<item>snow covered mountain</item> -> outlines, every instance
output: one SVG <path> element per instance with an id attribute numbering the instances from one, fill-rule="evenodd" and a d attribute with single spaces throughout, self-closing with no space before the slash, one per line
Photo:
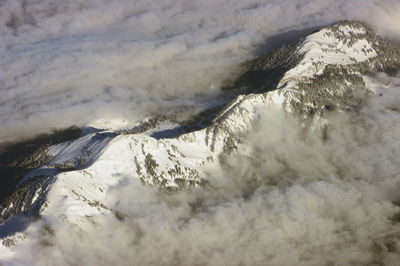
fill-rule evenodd
<path id="1" fill-rule="evenodd" d="M 379 85 L 375 91 L 367 91 L 378 73 L 393 75 L 400 70 L 400 44 L 378 36 L 366 25 L 360 22 L 344 21 L 323 28 L 294 43 L 288 44 L 277 50 L 243 64 L 237 79 L 227 84 L 221 100 L 237 95 L 233 101 L 217 105 L 189 119 L 182 121 L 171 121 L 169 116 L 142 122 L 135 130 L 124 132 L 95 130 L 80 137 L 67 140 L 61 139 L 54 145 L 44 144 L 30 158 L 29 164 L 25 160 L 26 154 L 20 155 L 14 160 L 3 165 L 3 169 L 24 168 L 10 191 L 4 191 L 0 210 L 0 230 L 3 244 L 0 251 L 11 258 L 18 252 L 17 246 L 29 240 L 34 234 L 35 226 L 40 220 L 73 224 L 84 230 L 97 217 L 111 215 L 121 220 L 129 215 L 114 208 L 115 204 L 109 198 L 109 192 L 115 190 L 128 179 L 140 180 L 142 185 L 157 188 L 166 193 L 189 189 L 212 189 L 209 179 L 210 172 L 223 168 L 224 162 L 241 144 L 244 136 L 251 134 L 262 110 L 279 109 L 299 119 L 305 128 L 311 123 L 322 128 L 327 126 L 324 119 L 326 113 L 335 110 L 358 112 L 366 98 L 359 95 L 371 93 L 379 95 L 385 93 Z M 42 245 L 52 245 L 51 235 L 55 234 L 48 224 L 39 227 L 47 232 L 48 239 Z"/>

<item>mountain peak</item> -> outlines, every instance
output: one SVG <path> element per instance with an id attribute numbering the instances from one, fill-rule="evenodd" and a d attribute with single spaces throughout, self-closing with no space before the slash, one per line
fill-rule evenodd
<path id="1" fill-rule="evenodd" d="M 359 104 L 353 96 L 353 91 L 365 88 L 364 76 L 380 72 L 388 72 L 400 69 L 400 44 L 378 37 L 369 27 L 360 22 L 344 21 L 321 29 L 296 42 L 285 46 L 277 50 L 245 63 L 242 72 L 231 86 L 238 91 L 247 92 L 226 105 L 224 109 L 215 116 L 207 127 L 172 138 L 158 139 L 142 134 L 120 134 L 116 132 L 103 132 L 91 133 L 77 139 L 57 144 L 44 150 L 42 156 L 47 156 L 45 161 L 21 180 L 16 191 L 4 203 L 0 211 L 2 221 L 6 223 L 12 216 L 29 215 L 68 220 L 76 224 L 86 217 L 102 214 L 116 214 L 107 201 L 107 192 L 123 181 L 125 175 L 132 176 L 146 185 L 174 191 L 196 186 L 207 187 L 207 167 L 213 167 L 221 162 L 225 156 L 235 150 L 243 135 L 247 134 L 252 128 L 257 115 L 256 110 L 270 105 L 274 105 L 287 111 L 309 118 L 337 108 L 346 110 L 356 108 Z M 19 196 L 21 191 L 24 192 L 24 203 Z M 10 232 L 6 237 L 11 237 L 15 232 Z"/>

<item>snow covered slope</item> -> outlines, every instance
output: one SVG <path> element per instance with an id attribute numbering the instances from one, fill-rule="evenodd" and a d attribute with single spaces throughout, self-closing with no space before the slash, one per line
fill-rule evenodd
<path id="1" fill-rule="evenodd" d="M 390 73 L 400 69 L 400 45 L 377 36 L 365 24 L 358 22 L 342 22 L 322 29 L 293 44 L 247 63 L 235 86 L 244 86 L 242 80 L 251 80 L 256 74 L 258 79 L 264 77 L 263 85 L 256 89 L 257 93 L 249 93 L 239 96 L 214 117 L 210 125 L 202 129 L 186 133 L 174 138 L 165 138 L 157 139 L 148 135 L 158 131 L 153 129 L 150 133 L 132 134 L 123 134 L 107 131 L 88 134 L 77 139 L 51 146 L 47 149 L 44 156 L 51 158 L 45 164 L 29 173 L 21 180 L 16 191 L 8 196 L 0 210 L 3 245 L 0 250 L 13 257 L 12 245 L 25 242 L 24 238 L 29 238 L 35 228 L 33 221 L 37 219 L 71 223 L 85 230 L 90 218 L 111 214 L 121 220 L 125 215 L 114 209 L 108 193 L 130 179 L 140 180 L 143 185 L 155 187 L 165 191 L 176 191 L 195 187 L 210 188 L 208 177 L 211 170 L 219 167 L 241 142 L 243 137 L 251 133 L 260 110 L 266 110 L 272 107 L 283 110 L 305 119 L 322 116 L 325 112 L 336 109 L 347 110 L 354 110 L 360 107 L 360 100 L 356 92 L 364 89 L 367 76 L 380 72 Z M 9 225 L 19 219 L 21 226 L 14 228 Z"/>

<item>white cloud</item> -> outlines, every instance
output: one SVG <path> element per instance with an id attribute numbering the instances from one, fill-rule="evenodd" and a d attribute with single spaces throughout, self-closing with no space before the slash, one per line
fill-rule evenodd
<path id="1" fill-rule="evenodd" d="M 268 37 L 293 29 L 302 29 L 346 18 L 366 20 L 382 32 L 397 36 L 399 31 L 397 26 L 399 5 L 397 1 L 338 1 L 263 1 L 259 0 L 235 1 L 112 1 L 28 1 L 14 1 L 2 1 L 0 9 L 0 31 L 2 37 L 0 41 L 0 106 L 1 140 L 30 136 L 40 132 L 45 132 L 55 127 L 66 127 L 72 124 L 87 125 L 112 111 L 112 118 L 125 119 L 132 123 L 149 115 L 149 110 L 153 110 L 155 105 L 161 106 L 173 104 L 170 99 L 179 99 L 179 104 L 200 94 L 217 92 L 223 80 L 228 77 L 239 63 L 251 57 L 251 53 Z M 118 87 L 126 91 L 117 97 L 107 94 L 108 87 Z M 137 96 L 138 91 L 146 92 Z M 192 100 L 187 104 L 195 104 Z"/>

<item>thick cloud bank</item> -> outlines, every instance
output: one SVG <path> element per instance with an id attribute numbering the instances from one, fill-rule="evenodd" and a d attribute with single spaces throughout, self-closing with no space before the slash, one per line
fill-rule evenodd
<path id="1" fill-rule="evenodd" d="M 213 97 L 219 90 L 222 81 L 229 76 L 238 63 L 251 57 L 253 52 L 269 37 L 292 30 L 300 30 L 333 22 L 340 19 L 358 19 L 367 21 L 382 33 L 398 37 L 400 5 L 396 0 L 379 1 L 333 0 L 322 1 L 260 0 L 232 1 L 228 0 L 214 1 L 121 1 L 89 1 L 85 0 L 63 1 L 44 0 L 40 1 L 1 0 L 0 8 L 0 141 L 31 136 L 38 133 L 75 124 L 82 126 L 89 125 L 105 128 L 112 126 L 127 126 L 159 110 L 179 105 L 201 106 L 196 99 L 199 95 Z M 270 48 L 281 38 L 265 43 Z"/>
<path id="2" fill-rule="evenodd" d="M 323 127 L 319 121 L 306 127 L 293 117 L 280 109 L 268 108 L 258 110 L 259 118 L 253 131 L 245 137 L 236 151 L 225 159 L 221 167 L 209 169 L 210 186 L 177 193 L 165 193 L 144 187 L 133 176 L 128 176 L 110 192 L 107 204 L 120 213 L 116 216 L 111 214 L 86 218 L 78 224 L 72 224 L 54 217 L 41 220 L 28 229 L 28 240 L 11 249 L 18 256 L 3 260 L 8 264 L 48 265 L 289 265 L 395 265 L 400 259 L 400 238 L 399 207 L 392 203 L 400 200 L 399 190 L 400 118 L 398 107 L 400 103 L 400 78 L 379 76 L 369 82 L 370 89 L 380 89 L 384 96 L 365 96 L 366 105 L 357 111 L 347 113 L 334 112 L 327 116 Z M 378 85 L 386 82 L 385 87 Z"/>

